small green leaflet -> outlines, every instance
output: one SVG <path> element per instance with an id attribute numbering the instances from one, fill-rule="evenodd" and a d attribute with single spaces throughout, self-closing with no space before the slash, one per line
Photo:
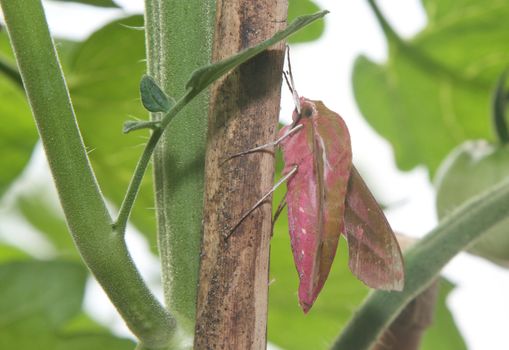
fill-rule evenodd
<path id="1" fill-rule="evenodd" d="M 128 133 L 132 131 L 143 129 L 154 129 L 160 126 L 160 121 L 143 121 L 129 120 L 131 121 L 126 121 L 123 126 L 123 133 L 127 134 Z"/>
<path id="2" fill-rule="evenodd" d="M 140 93 L 143 105 L 148 111 L 153 112 L 162 112 L 166 113 L 172 108 L 175 103 L 174 99 L 165 94 L 163 90 L 159 87 L 153 78 L 147 75 L 143 75 L 140 84 Z"/>

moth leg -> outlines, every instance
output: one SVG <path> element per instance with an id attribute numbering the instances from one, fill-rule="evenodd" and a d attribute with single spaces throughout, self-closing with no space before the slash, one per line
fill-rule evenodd
<path id="1" fill-rule="evenodd" d="M 287 204 L 286 199 L 286 194 L 287 196 L 286 192 L 285 194 L 281 200 L 277 208 L 272 221 L 271 235 L 271 239 L 274 233 L 274 226 L 279 216 Z"/>
<path id="2" fill-rule="evenodd" d="M 298 169 L 297 164 L 288 173 L 280 179 L 277 183 L 250 208 L 240 219 L 234 226 L 225 236 L 225 240 L 227 240 L 240 225 L 246 218 L 266 200 L 279 186 L 290 178 L 296 173 Z"/>
<path id="3" fill-rule="evenodd" d="M 259 151 L 276 146 L 285 139 L 290 136 L 294 133 L 303 128 L 303 124 L 299 124 L 287 132 L 287 133 L 276 140 L 272 142 L 253 148 L 245 151 L 234 154 L 225 159 L 221 164 L 223 164 L 228 161 L 239 156 L 245 155 Z"/>

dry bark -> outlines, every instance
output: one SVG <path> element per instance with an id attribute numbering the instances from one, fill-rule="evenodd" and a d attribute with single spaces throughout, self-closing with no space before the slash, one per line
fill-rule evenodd
<path id="1" fill-rule="evenodd" d="M 271 201 L 266 202 L 257 209 L 239 226 L 228 240 L 223 239 L 230 227 L 234 226 L 245 211 L 273 186 L 274 158 L 270 153 L 261 152 L 224 161 L 230 155 L 274 140 L 277 131 L 284 46 L 282 42 L 231 72 L 211 88 L 206 163 L 206 180 L 204 206 L 204 233 L 200 271 L 195 341 L 195 349 L 265 349 L 268 293 L 269 246 L 271 226 Z M 268 38 L 286 25 L 287 0 L 217 0 L 215 37 L 213 47 L 213 62 L 222 59 Z"/>

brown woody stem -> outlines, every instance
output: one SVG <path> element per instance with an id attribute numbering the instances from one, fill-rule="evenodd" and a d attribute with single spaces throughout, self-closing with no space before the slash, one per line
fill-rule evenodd
<path id="1" fill-rule="evenodd" d="M 280 43 L 239 67 L 213 85 L 211 91 L 206 162 L 206 182 L 204 205 L 204 233 L 198 292 L 195 343 L 195 349 L 266 349 L 266 344 L 269 244 L 271 225 L 271 204 L 263 205 L 239 226 L 234 236 L 225 242 L 224 235 L 228 227 L 232 227 L 251 203 L 255 203 L 272 186 L 274 167 L 274 158 L 264 152 L 247 157 L 239 157 L 222 165 L 225 156 L 275 139 L 279 109 L 281 78 L 284 54 L 284 44 Z M 216 24 L 213 48 L 213 62 L 226 57 L 272 36 L 278 30 L 284 28 L 287 11 L 287 1 L 218 0 L 216 10 Z"/>

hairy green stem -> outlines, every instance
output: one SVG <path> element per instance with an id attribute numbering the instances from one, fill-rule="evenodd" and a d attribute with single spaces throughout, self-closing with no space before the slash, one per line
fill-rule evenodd
<path id="1" fill-rule="evenodd" d="M 445 265 L 457 254 L 465 249 L 490 228 L 509 216 L 509 181 L 506 181 L 468 202 L 443 220 L 438 226 L 408 251 L 405 255 L 405 274 L 406 278 L 405 287 L 402 292 L 390 292 L 376 291 L 370 295 L 345 328 L 333 346 L 333 350 L 348 350 L 352 349 L 361 350 L 370 349 L 377 341 L 382 333 L 399 314 L 406 305 L 433 282 Z"/>
<path id="2" fill-rule="evenodd" d="M 76 121 L 69 94 L 46 21 L 41 1 L 33 0 L 0 0 L 10 38 L 30 104 L 44 147 L 70 231 L 83 259 L 133 332 L 146 346 L 154 349 L 167 347 L 175 324 L 174 320 L 155 298 L 145 284 L 131 259 L 122 236 L 115 233 L 112 228 L 112 221 L 90 165 Z"/>
<path id="3" fill-rule="evenodd" d="M 202 232 L 202 220 L 204 173 L 204 157 L 205 153 L 208 107 L 208 94 L 202 94 L 193 99 L 166 128 L 154 153 L 154 182 L 159 246 L 162 270 L 163 287 L 166 304 L 175 314 L 179 325 L 189 337 L 193 337 Z M 197 91 L 191 92 L 185 86 L 192 72 L 201 67 L 210 63 L 212 39 L 214 28 L 215 0 L 145 0 L 145 20 L 148 73 L 169 96 L 191 96 Z M 152 120 L 159 120 L 159 114 L 152 113 Z"/>

